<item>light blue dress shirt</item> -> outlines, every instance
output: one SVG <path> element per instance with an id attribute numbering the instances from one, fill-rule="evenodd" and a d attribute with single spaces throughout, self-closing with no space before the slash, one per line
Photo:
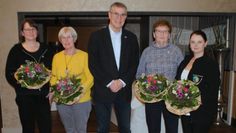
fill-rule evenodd
<path id="1" fill-rule="evenodd" d="M 119 32 L 114 32 L 109 25 L 109 29 L 112 43 L 114 54 L 117 67 L 118 71 L 119 70 L 120 62 L 121 45 L 121 38 L 122 30 Z"/>
<path id="2" fill-rule="evenodd" d="M 120 65 L 120 61 L 121 47 L 121 38 L 122 30 L 121 28 L 120 32 L 114 32 L 111 28 L 109 24 L 109 28 L 112 44 L 114 53 L 117 69 L 119 70 Z M 126 85 L 126 84 L 123 80 L 119 79 L 122 83 L 123 87 L 127 86 Z M 108 87 L 110 86 L 113 81 L 113 80 L 106 86 Z"/>

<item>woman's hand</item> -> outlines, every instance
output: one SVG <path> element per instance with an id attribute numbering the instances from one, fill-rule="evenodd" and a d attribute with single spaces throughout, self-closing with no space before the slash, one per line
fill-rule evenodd
<path id="1" fill-rule="evenodd" d="M 50 105 L 53 101 L 53 98 L 54 92 L 49 92 L 47 96 L 46 96 L 49 100 Z"/>

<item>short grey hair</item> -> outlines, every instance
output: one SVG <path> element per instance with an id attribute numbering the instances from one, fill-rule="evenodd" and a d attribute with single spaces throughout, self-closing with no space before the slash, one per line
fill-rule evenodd
<path id="1" fill-rule="evenodd" d="M 61 39 L 61 37 L 67 33 L 70 33 L 72 37 L 74 42 L 76 42 L 78 36 L 77 33 L 73 27 L 69 26 L 67 27 L 62 27 L 59 32 L 58 35 L 59 42 Z"/>
<path id="2" fill-rule="evenodd" d="M 117 7 L 124 8 L 127 12 L 127 8 L 126 5 L 120 2 L 115 2 L 110 6 L 110 10 L 111 12 L 113 7 Z"/>

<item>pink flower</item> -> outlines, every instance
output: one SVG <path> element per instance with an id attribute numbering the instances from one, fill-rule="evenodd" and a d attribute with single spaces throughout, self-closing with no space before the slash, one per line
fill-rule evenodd
<path id="1" fill-rule="evenodd" d="M 35 64 L 34 68 L 35 66 L 35 71 L 38 72 L 42 72 L 42 68 L 41 68 L 40 64 Z"/>
<path id="2" fill-rule="evenodd" d="M 152 82 L 154 85 L 158 83 L 156 82 L 158 81 L 154 80 Z"/>

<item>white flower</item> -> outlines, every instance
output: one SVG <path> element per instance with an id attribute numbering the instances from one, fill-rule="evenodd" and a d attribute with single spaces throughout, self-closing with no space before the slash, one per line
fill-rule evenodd
<path id="1" fill-rule="evenodd" d="M 176 95 L 177 94 L 176 90 L 172 90 L 172 93 Z"/>

